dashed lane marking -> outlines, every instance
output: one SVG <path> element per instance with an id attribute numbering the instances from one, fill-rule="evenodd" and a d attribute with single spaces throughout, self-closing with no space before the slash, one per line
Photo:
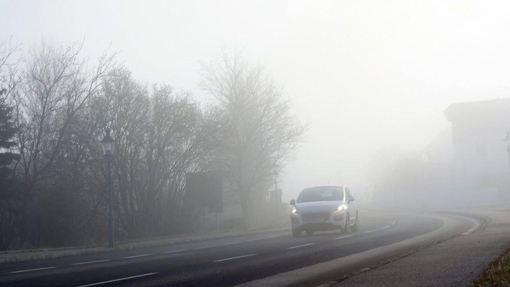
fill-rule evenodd
<path id="1" fill-rule="evenodd" d="M 149 276 L 154 275 L 159 273 L 145 273 L 147 274 L 143 274 L 134 276 L 127 277 L 111 280 L 94 283 L 83 285 L 77 286 L 80 287 L 85 287 L 101 285 L 116 282 L 123 281 L 137 278 Z"/>
<path id="2" fill-rule="evenodd" d="M 286 249 L 293 249 L 300 248 L 313 245 L 316 243 L 307 243 L 309 244 L 298 245 L 298 246 L 289 247 Z"/>
<path id="3" fill-rule="evenodd" d="M 354 236 L 352 235 L 344 235 L 346 236 L 342 236 L 335 238 L 334 239 L 336 240 L 346 238 Z"/>
<path id="4" fill-rule="evenodd" d="M 152 254 L 140 254 L 142 255 L 138 255 L 123 257 L 123 259 L 130 259 L 134 258 L 145 257 L 150 255 Z"/>
<path id="5" fill-rule="evenodd" d="M 232 260 L 243 258 L 254 256 L 257 254 L 247 254 L 249 255 L 245 255 L 233 257 L 222 259 L 216 260 L 212 262 L 216 262 L 214 263 L 218 262 L 222 262 Z"/>
<path id="6" fill-rule="evenodd" d="M 171 250 L 164 252 L 166 254 L 179 252 L 188 250 L 186 249 L 181 249 L 177 250 Z"/>
<path id="7" fill-rule="evenodd" d="M 365 234 L 371 233 L 374 232 L 378 230 L 367 230 L 369 231 L 364 231 L 364 235 Z"/>
<path id="8" fill-rule="evenodd" d="M 110 259 L 106 259 L 104 260 L 100 260 L 92 261 L 82 262 L 71 264 L 74 265 L 83 265 L 96 263 L 107 262 L 112 260 Z"/>
<path id="9" fill-rule="evenodd" d="M 386 229 L 392 227 L 390 226 L 384 226 L 383 229 Z"/>
<path id="10" fill-rule="evenodd" d="M 37 271 L 51 269 L 58 268 L 55 266 L 51 267 L 48 267 L 32 269 L 22 270 L 9 272 L 10 274 L 14 274 L 21 273 Z"/>

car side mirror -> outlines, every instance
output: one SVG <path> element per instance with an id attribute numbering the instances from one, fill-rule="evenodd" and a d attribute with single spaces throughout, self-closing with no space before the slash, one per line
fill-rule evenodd
<path id="1" fill-rule="evenodd" d="M 294 206 L 296 203 L 294 199 L 293 199 L 289 202 L 291 203 L 289 204 Z"/>
<path id="2" fill-rule="evenodd" d="M 356 199 L 352 196 L 350 196 L 348 202 L 356 201 L 354 200 Z"/>

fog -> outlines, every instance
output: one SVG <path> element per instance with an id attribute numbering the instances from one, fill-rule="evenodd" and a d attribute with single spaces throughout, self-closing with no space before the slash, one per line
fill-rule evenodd
<path id="1" fill-rule="evenodd" d="M 134 77 L 145 82 L 167 83 L 182 91 L 188 91 L 206 105 L 214 99 L 200 88 L 200 63 L 214 58 L 223 50 L 230 52 L 241 51 L 244 58 L 253 63 L 262 64 L 291 100 L 293 111 L 309 127 L 304 139 L 279 179 L 284 201 L 295 198 L 303 188 L 320 185 L 347 184 L 359 198 L 369 197 L 373 187 L 369 177 L 370 164 L 380 149 L 391 149 L 420 154 L 449 124 L 443 112 L 452 103 L 508 97 L 510 87 L 510 59 L 508 51 L 510 44 L 510 3 L 479 1 L 288 1 L 0 1 L 0 35 L 22 45 L 21 49 L 25 51 L 42 40 L 59 43 L 84 42 L 83 53 L 94 60 L 106 49 L 119 52 L 118 57 L 133 73 Z"/>

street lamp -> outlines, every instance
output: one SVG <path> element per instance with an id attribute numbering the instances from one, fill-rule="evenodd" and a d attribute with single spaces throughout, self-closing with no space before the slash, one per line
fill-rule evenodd
<path id="1" fill-rule="evenodd" d="M 275 163 L 273 166 L 274 170 L 274 186 L 275 188 L 274 193 L 275 209 L 275 213 L 277 217 L 278 215 L 278 203 L 279 205 L 278 197 L 279 199 L 278 192 L 278 186 L 277 182 L 278 170 L 279 165 Z"/>
<path id="2" fill-rule="evenodd" d="M 278 189 L 277 178 L 278 174 L 277 171 L 277 167 L 276 165 L 274 172 L 274 181 L 275 191 L 279 190 Z"/>
<path id="3" fill-rule="evenodd" d="M 110 130 L 106 128 L 106 135 L 101 142 L 102 144 L 104 154 L 107 159 L 108 180 L 109 198 L 109 218 L 108 241 L 108 247 L 113 249 L 114 245 L 114 231 L 113 226 L 112 207 L 112 203 L 113 199 L 112 190 L 111 166 L 111 159 L 114 153 L 115 143 L 114 139 L 110 135 Z"/>

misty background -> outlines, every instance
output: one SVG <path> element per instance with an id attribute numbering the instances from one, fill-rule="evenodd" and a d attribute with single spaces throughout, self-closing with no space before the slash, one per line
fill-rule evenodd
<path id="1" fill-rule="evenodd" d="M 216 56 L 221 49 L 242 50 L 247 60 L 264 65 L 292 101 L 295 113 L 310 126 L 305 140 L 281 179 L 284 201 L 294 197 L 305 187 L 324 184 L 348 184 L 357 195 L 368 188 L 367 165 L 379 148 L 389 146 L 409 150 L 421 150 L 448 125 L 442 111 L 452 102 L 488 99 L 507 96 L 510 85 L 510 77 L 508 49 L 510 42 L 510 4 L 503 1 L 384 1 L 343 2 L 335 1 L 169 1 L 1 1 L 0 34 L 22 44 L 23 51 L 44 39 L 60 43 L 84 41 L 83 53 L 95 60 L 105 48 L 120 52 L 119 57 L 140 81 L 171 83 L 177 90 L 191 91 L 198 100 L 206 102 L 212 100 L 198 87 L 200 63 Z"/>
<path id="2" fill-rule="evenodd" d="M 467 143 L 456 150 L 456 162 L 450 165 L 452 158 L 450 124 L 444 111 L 454 103 L 490 100 L 507 97 L 510 84 L 508 48 L 510 44 L 510 4 L 505 2 L 459 1 L 432 1 L 425 3 L 414 1 L 357 2 L 321 1 L 73 1 L 0 1 L 0 39 L 17 47 L 10 60 L 24 66 L 57 58 L 65 51 L 52 48 L 70 46 L 86 61 L 82 71 L 94 69 L 98 59 L 106 54 L 105 64 L 112 55 L 119 68 L 92 85 L 102 86 L 103 99 L 118 109 L 112 114 L 133 116 L 133 122 L 143 123 L 136 109 L 144 111 L 154 108 L 155 119 L 166 117 L 165 107 L 180 109 L 188 116 L 179 118 L 184 126 L 191 124 L 192 128 L 181 136 L 203 144 L 196 150 L 199 160 L 190 159 L 189 165 L 180 172 L 205 168 L 214 145 L 221 115 L 212 112 L 219 99 L 212 92 L 216 83 L 207 81 L 207 66 L 211 76 L 217 71 L 213 63 L 222 60 L 222 55 L 239 55 L 251 67 L 263 66 L 271 90 L 283 92 L 283 101 L 289 104 L 290 114 L 307 126 L 304 136 L 299 138 L 298 148 L 291 153 L 291 160 L 278 165 L 277 186 L 282 189 L 284 203 L 296 197 L 303 188 L 321 185 L 347 185 L 361 203 L 375 203 L 389 191 L 395 199 L 416 201 L 422 190 L 434 189 L 436 198 L 441 198 L 446 190 L 470 188 L 480 183 L 457 183 L 459 170 L 462 149 L 469 148 Z M 456 122 L 458 113 L 483 119 L 498 108 L 497 128 L 491 130 L 488 146 L 494 150 L 486 165 L 496 165 L 502 191 L 506 186 L 506 160 L 503 140 L 507 114 L 505 101 L 474 106 L 475 113 L 464 105 L 454 105 L 452 117 Z M 258 191 L 270 191 L 273 187 L 271 166 L 265 166 L 264 179 L 254 183 Z M 93 146 L 94 171 L 103 170 L 98 146 Z M 103 125 L 106 121 L 97 108 L 83 112 Z M 123 141 L 126 156 L 141 139 Z M 126 84 L 133 103 L 123 102 L 122 84 Z M 472 140 L 487 140 L 476 129 L 469 132 Z M 102 192 L 102 173 L 97 173 L 97 186 L 90 191 Z M 130 234 L 127 222 L 124 227 L 133 239 L 145 234 L 136 228 Z M 166 234 L 165 227 L 154 227 L 154 234 Z M 89 135 L 98 137 L 99 125 Z M 99 210 L 105 195 L 98 195 Z M 184 130 L 168 130 L 169 136 Z M 49 198 L 47 203 L 50 207 L 57 198 Z M 121 150 L 118 161 L 125 160 Z M 74 146 L 71 140 L 68 144 L 71 151 Z M 45 47 L 52 53 L 43 53 Z"/>

